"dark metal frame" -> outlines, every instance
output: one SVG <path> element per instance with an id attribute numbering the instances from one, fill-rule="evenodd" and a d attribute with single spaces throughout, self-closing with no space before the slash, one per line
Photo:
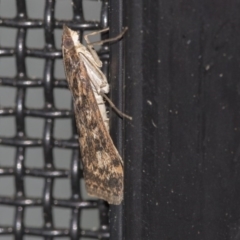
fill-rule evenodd
<path id="1" fill-rule="evenodd" d="M 124 25 L 130 28 L 124 41 L 125 49 L 126 112 L 134 118 L 132 122 L 126 121 L 125 128 L 124 148 L 125 174 L 125 193 L 123 231 L 123 239 L 130 240 L 136 239 L 153 240 L 163 239 L 174 240 L 190 239 L 195 240 L 239 240 L 240 194 L 240 85 L 239 81 L 240 71 L 239 65 L 240 61 L 240 6 L 239 1 L 233 0 L 227 1 L 195 0 L 191 1 L 185 0 L 180 1 L 148 0 L 123 0 L 123 6 Z"/>
<path id="2" fill-rule="evenodd" d="M 14 166 L 7 168 L 0 168 L 0 176 L 14 176 L 16 192 L 13 198 L 0 195 L 0 205 L 15 206 L 15 216 L 13 226 L 0 226 L 0 235 L 13 236 L 17 239 L 23 239 L 25 235 L 44 237 L 44 239 L 54 239 L 54 237 L 60 237 L 67 236 L 71 239 L 78 239 L 82 237 L 87 237 L 95 239 L 109 239 L 110 233 L 109 227 L 108 206 L 104 201 L 92 200 L 83 200 L 80 191 L 80 183 L 79 179 L 83 177 L 79 161 L 79 148 L 77 138 L 77 134 L 72 110 L 64 110 L 56 109 L 53 97 L 53 90 L 56 88 L 68 88 L 65 79 L 56 79 L 54 76 L 54 61 L 62 57 L 61 49 L 55 49 L 53 29 L 61 29 L 64 23 L 73 29 L 82 31 L 89 30 L 96 30 L 108 26 L 108 0 L 102 0 L 101 22 L 84 21 L 84 14 L 81 0 L 73 0 L 73 19 L 70 21 L 63 21 L 54 19 L 55 1 L 50 0 L 46 0 L 44 19 L 30 19 L 27 13 L 25 0 L 16 0 L 17 12 L 16 18 L 0 18 L 0 27 L 7 27 L 17 29 L 16 46 L 15 48 L 0 47 L 0 57 L 16 56 L 17 75 L 13 78 L 0 76 L 0 84 L 3 86 L 9 86 L 17 89 L 16 101 L 16 105 L 12 107 L 0 109 L 0 117 L 9 116 L 15 116 L 17 133 L 13 138 L 0 137 L 0 144 L 12 147 L 16 149 L 15 162 Z M 44 185 L 43 194 L 41 199 L 36 199 L 30 198 L 25 195 L 24 184 L 24 176 L 30 176 L 44 179 Z M 100 228 L 95 231 L 88 229 L 82 229 L 79 222 L 81 209 L 99 209 L 100 224 Z M 25 156 L 25 149 L 31 147 L 39 147 L 43 149 L 44 153 L 44 169 L 26 168 L 24 164 Z M 24 225 L 24 215 L 26 208 L 34 206 L 43 206 L 44 226 L 41 228 L 31 228 Z M 44 109 L 28 109 L 25 105 L 25 96 L 27 88 L 44 88 L 45 104 Z M 73 127 L 71 139 L 67 140 L 56 139 L 53 137 L 54 119 L 71 118 Z M 35 139 L 27 137 L 24 119 L 29 116 L 44 119 L 45 122 L 42 139 Z M 71 177 L 71 198 L 65 200 L 53 199 L 53 187 L 54 179 L 59 178 L 67 178 Z M 67 148 L 72 150 L 72 163 L 70 169 L 56 169 L 53 162 L 53 148 Z M 58 229 L 54 227 L 52 212 L 52 207 L 71 208 L 71 221 L 68 229 Z M 39 79 L 31 79 L 27 74 L 25 61 L 26 57 L 32 57 L 45 59 L 45 64 L 43 77 Z M 26 47 L 26 34 L 28 29 L 38 29 L 43 28 L 45 35 L 45 47 L 42 49 L 31 49 Z M 103 69 L 106 74 L 108 70 L 109 51 L 107 46 L 103 46 L 99 53 L 104 65 Z M 117 239 L 122 229 L 118 227 L 118 223 L 111 226 L 111 233 L 112 239 Z M 118 106 L 121 99 L 121 92 L 117 95 L 119 87 L 114 85 L 113 90 L 113 96 L 119 96 L 116 102 Z M 122 136 L 118 138 L 115 132 L 114 139 L 120 149 Z M 118 126 L 113 130 L 121 134 L 121 124 L 118 119 Z M 112 209 L 112 213 L 119 215 L 119 211 Z M 115 47 L 115 52 L 120 50 L 119 45 Z M 117 61 L 121 62 L 121 54 Z M 118 73 L 111 71 L 112 75 Z M 116 30 L 121 30 L 119 26 Z M 120 75 L 117 79 L 122 79 Z"/>

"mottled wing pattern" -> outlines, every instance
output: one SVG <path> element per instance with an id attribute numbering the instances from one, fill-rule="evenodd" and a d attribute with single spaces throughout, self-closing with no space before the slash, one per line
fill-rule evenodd
<path id="1" fill-rule="evenodd" d="M 64 27 L 63 40 L 63 50 L 65 70 L 68 83 L 73 96 L 77 128 L 79 132 L 79 139 L 84 175 L 88 194 L 105 200 L 112 204 L 120 204 L 123 198 L 123 167 L 122 160 L 112 141 L 111 137 L 106 129 L 93 92 L 88 74 L 83 60 L 78 53 L 77 53 L 73 43 L 71 43 L 71 37 L 67 27 Z"/>

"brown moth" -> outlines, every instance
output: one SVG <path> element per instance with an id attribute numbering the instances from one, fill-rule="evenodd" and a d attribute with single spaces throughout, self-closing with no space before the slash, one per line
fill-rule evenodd
<path id="1" fill-rule="evenodd" d="M 103 94 L 109 92 L 109 86 L 105 76 L 100 69 L 102 63 L 96 53 L 89 41 L 86 35 L 85 38 L 88 45 L 86 47 L 79 42 L 79 34 L 63 25 L 62 47 L 63 57 L 65 72 L 69 87 L 73 97 L 75 114 L 79 137 L 79 141 L 85 181 L 88 194 L 106 200 L 110 204 L 119 205 L 123 199 L 123 163 L 122 159 L 114 145 L 109 133 L 109 128 L 105 105 L 103 98 Z M 98 32 L 103 32 L 104 30 Z"/>

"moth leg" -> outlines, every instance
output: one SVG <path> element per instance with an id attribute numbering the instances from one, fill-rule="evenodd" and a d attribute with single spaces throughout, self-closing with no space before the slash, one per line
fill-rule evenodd
<path id="1" fill-rule="evenodd" d="M 91 81 L 92 85 L 94 89 L 94 94 L 102 116 L 105 124 L 108 130 L 109 130 L 109 120 L 106 114 L 106 108 L 104 104 L 103 98 L 106 100 L 115 111 L 116 113 L 122 117 L 132 120 L 132 117 L 120 111 L 114 104 L 114 103 L 104 94 L 109 92 L 109 86 L 107 85 L 103 87 L 100 87 L 101 91 L 99 93 L 99 89 L 98 89 L 93 81 Z M 84 38 L 87 44 L 87 47 L 89 51 L 95 60 L 97 64 L 101 63 L 101 62 L 94 48 L 92 47 L 95 45 L 101 45 L 108 42 L 116 41 L 121 38 L 127 30 L 129 28 L 125 27 L 123 31 L 120 34 L 113 38 L 111 38 L 104 40 L 91 43 L 88 37 L 94 35 L 104 32 L 109 31 L 109 27 L 102 30 L 93 32 L 85 35 Z"/>
<path id="2" fill-rule="evenodd" d="M 101 93 L 101 94 L 108 103 L 110 104 L 111 108 L 113 108 L 117 114 L 123 118 L 128 118 L 126 119 L 132 120 L 132 117 L 126 114 L 119 110 L 109 98 L 103 93 Z"/>
<path id="3" fill-rule="evenodd" d="M 105 28 L 101 30 L 92 32 L 85 35 L 84 34 L 84 38 L 86 42 L 88 45 L 91 44 L 91 43 L 88 37 L 91 36 L 101 33 L 109 31 L 109 27 Z"/>
<path id="4" fill-rule="evenodd" d="M 97 31 L 90 33 L 85 35 L 84 38 L 87 44 L 87 48 L 95 60 L 98 65 L 101 66 L 101 61 L 98 56 L 93 46 L 96 45 L 101 45 L 108 42 L 118 41 L 116 40 L 121 39 L 124 34 L 127 30 L 129 28 L 125 27 L 123 31 L 118 35 L 115 37 L 99 41 L 91 43 L 88 37 L 94 35 L 95 35 L 100 33 L 109 31 L 109 28 L 107 28 Z"/>
<path id="5" fill-rule="evenodd" d="M 89 46 L 100 45 L 104 44 L 104 43 L 116 41 L 122 38 L 122 37 L 125 33 L 127 31 L 128 27 L 125 27 L 122 32 L 118 35 L 112 38 L 107 39 L 91 43 L 88 38 L 88 36 L 97 34 L 103 32 L 105 32 L 109 30 L 109 28 L 106 28 L 102 30 L 95 32 L 93 32 L 84 36 L 85 39 L 87 44 L 87 48 Z"/>

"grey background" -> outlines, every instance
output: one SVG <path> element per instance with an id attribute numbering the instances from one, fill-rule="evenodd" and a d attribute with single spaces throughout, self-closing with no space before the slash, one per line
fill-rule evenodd
<path id="1" fill-rule="evenodd" d="M 25 184 L 26 196 L 41 198 L 43 190 L 43 178 L 25 177 Z M 28 88 L 26 96 L 26 106 L 30 108 L 42 108 L 44 103 L 43 89 L 39 88 Z M 37 227 L 41 227 L 43 223 L 42 207 L 33 207 L 31 208 L 26 208 L 25 221 L 25 226 Z M 26 150 L 26 156 L 25 167 L 43 167 L 43 153 L 41 148 L 32 148 Z M 81 227 L 90 229 L 99 227 L 99 221 L 98 210 L 83 210 L 81 217 Z M 26 122 L 27 133 L 30 137 L 41 138 L 43 132 L 44 120 L 35 118 L 27 117 Z M 83 0 L 85 17 L 88 20 L 100 20 L 101 1 L 91 1 Z M 55 17 L 58 19 L 72 19 L 72 4 L 71 0 L 56 0 L 56 8 Z M 43 19 L 44 10 L 45 4 L 45 0 L 27 0 L 28 17 L 33 18 Z M 28 58 L 26 64 L 27 68 L 27 72 L 30 77 L 37 77 L 42 78 L 43 74 L 44 63 L 44 59 Z M 60 109 L 70 109 L 71 103 L 71 97 L 68 89 L 55 89 L 54 95 L 56 107 Z M 27 31 L 27 47 L 40 48 L 44 47 L 44 34 L 43 29 L 37 30 L 32 29 Z M 16 89 L 12 87 L 4 87 L 0 86 L 0 107 L 6 107 L 15 106 L 15 101 Z M 13 28 L 8 28 L 0 27 L 0 45 L 3 47 L 14 47 L 17 30 Z M 54 132 L 55 137 L 61 139 L 68 139 L 71 135 L 71 120 L 56 120 Z M 56 179 L 54 187 L 54 198 L 70 198 L 70 184 L 69 179 Z M 55 227 L 69 228 L 70 213 L 70 209 L 54 208 L 54 221 Z M 70 166 L 71 150 L 54 149 L 55 166 L 58 168 L 64 168 L 69 169 Z M 0 136 L 7 136 L 11 137 L 15 135 L 16 130 L 14 117 L 2 117 L 0 120 Z M 15 57 L 5 57 L 0 59 L 0 70 L 1 76 L 15 76 L 16 72 L 15 61 Z M 10 147 L 0 146 L 0 167 L 10 166 L 14 166 L 15 149 Z M 0 16 L 9 18 L 16 15 L 16 0 L 0 0 Z M 7 207 L 0 204 L 0 225 L 13 225 L 13 220 L 15 212 L 15 207 Z M 1 177 L 0 182 L 0 192 L 1 196 L 13 196 L 15 191 L 13 177 Z M 64 78 L 64 74 L 63 65 L 61 60 L 57 60 L 55 70 L 55 78 Z M 60 48 L 62 30 L 55 30 L 55 42 L 57 47 Z M 89 198 L 86 193 L 83 182 L 83 198 Z M 0 239 L 12 239 L 12 237 L 0 236 Z M 42 239 L 38 237 L 25 237 L 25 239 Z M 100 36 L 95 36 L 92 41 L 98 40 Z M 67 238 L 58 238 L 61 239 L 69 239 Z"/>

